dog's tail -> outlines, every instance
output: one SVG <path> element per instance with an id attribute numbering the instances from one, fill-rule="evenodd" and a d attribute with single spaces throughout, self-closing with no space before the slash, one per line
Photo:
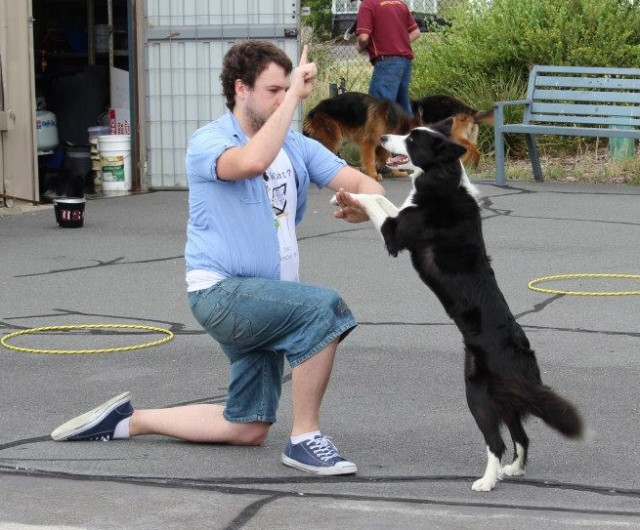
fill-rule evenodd
<path id="1" fill-rule="evenodd" d="M 494 113 L 493 109 L 486 111 L 480 111 L 476 112 L 473 116 L 474 121 L 476 124 L 481 123 L 488 125 L 494 125 Z"/>
<path id="2" fill-rule="evenodd" d="M 526 397 L 526 405 L 530 413 L 540 418 L 548 425 L 568 438 L 577 439 L 581 438 L 583 433 L 583 421 L 576 407 L 570 401 L 554 392 L 552 389 L 544 385 L 539 385 L 529 388 Z"/>

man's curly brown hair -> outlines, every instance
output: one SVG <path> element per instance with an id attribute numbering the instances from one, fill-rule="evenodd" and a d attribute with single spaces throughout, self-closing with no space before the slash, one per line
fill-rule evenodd
<path id="1" fill-rule="evenodd" d="M 235 106 L 235 83 L 238 78 L 249 88 L 253 88 L 257 77 L 273 62 L 283 68 L 287 76 L 292 72 L 293 65 L 286 53 L 269 40 L 248 40 L 234 44 L 228 51 L 223 60 L 223 68 L 220 78 L 222 83 L 223 93 L 226 99 L 226 106 L 232 111 Z"/>

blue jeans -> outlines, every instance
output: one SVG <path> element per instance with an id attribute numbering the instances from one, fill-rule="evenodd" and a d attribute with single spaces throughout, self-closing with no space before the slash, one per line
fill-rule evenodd
<path id="1" fill-rule="evenodd" d="M 188 293 L 192 312 L 202 326 L 220 345 L 231 363 L 228 395 L 224 415 L 227 420 L 234 422 L 247 422 L 258 421 L 274 424 L 281 391 L 281 384 L 285 357 L 292 368 L 319 352 L 337 338 L 343 339 L 357 324 L 351 312 L 338 293 L 328 288 L 278 280 L 232 277 L 223 280 L 209 289 Z"/>
<path id="2" fill-rule="evenodd" d="M 412 62 L 408 58 L 402 57 L 387 57 L 379 58 L 375 63 L 369 89 L 369 94 L 375 97 L 389 99 L 398 103 L 408 114 L 412 114 L 411 105 L 409 97 L 409 88 L 412 71 Z"/>

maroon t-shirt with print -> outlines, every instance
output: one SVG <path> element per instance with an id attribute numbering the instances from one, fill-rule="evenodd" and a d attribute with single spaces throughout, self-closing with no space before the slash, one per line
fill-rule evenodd
<path id="1" fill-rule="evenodd" d="M 418 27 L 406 4 L 400 0 L 363 0 L 358 11 L 356 29 L 356 35 L 367 34 L 370 38 L 367 50 L 371 61 L 380 56 L 403 56 L 412 60 L 414 56 L 411 47 L 408 35 Z"/>

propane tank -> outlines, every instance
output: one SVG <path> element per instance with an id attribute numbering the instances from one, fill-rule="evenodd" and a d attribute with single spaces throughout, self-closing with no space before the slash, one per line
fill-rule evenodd
<path id="1" fill-rule="evenodd" d="M 46 110 L 46 106 L 44 98 L 39 97 L 37 100 L 36 123 L 37 139 L 37 145 L 38 155 L 51 154 L 58 145 L 59 141 L 58 134 L 56 116 L 53 112 Z"/>

